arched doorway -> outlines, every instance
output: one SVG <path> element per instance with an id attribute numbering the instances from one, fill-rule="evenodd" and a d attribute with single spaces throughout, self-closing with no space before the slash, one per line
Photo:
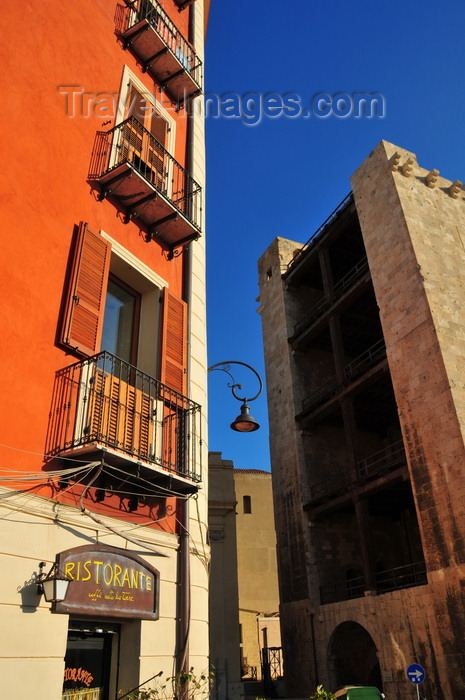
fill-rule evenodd
<path id="1" fill-rule="evenodd" d="M 339 625 L 332 634 L 328 650 L 328 665 L 332 687 L 338 688 L 345 685 L 372 685 L 382 691 L 381 671 L 375 644 L 371 636 L 364 627 L 354 621 L 347 621 Z"/>

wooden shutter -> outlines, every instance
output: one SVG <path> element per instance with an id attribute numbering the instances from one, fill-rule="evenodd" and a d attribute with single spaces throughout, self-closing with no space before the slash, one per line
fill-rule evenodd
<path id="1" fill-rule="evenodd" d="M 156 186 L 164 192 L 167 190 L 167 183 L 166 179 L 167 173 L 167 157 L 166 146 L 168 129 L 168 125 L 165 119 L 157 114 L 153 114 L 151 118 L 150 127 L 150 133 L 154 138 L 149 141 L 148 146 L 147 161 L 153 173 L 152 178 Z"/>
<path id="2" fill-rule="evenodd" d="M 167 190 L 167 158 L 166 149 L 168 129 L 168 123 L 163 117 L 156 113 L 153 105 L 153 110 L 147 110 L 147 99 L 132 83 L 129 88 L 125 112 L 127 117 L 135 117 L 131 121 L 126 123 L 121 132 L 120 155 L 120 160 L 126 160 L 138 164 L 142 169 L 144 176 L 153 182 L 155 186 L 164 192 Z M 150 134 L 155 138 L 150 138 Z"/>
<path id="3" fill-rule="evenodd" d="M 128 92 L 125 111 L 126 113 L 126 117 L 134 117 L 143 124 L 146 113 L 145 108 L 144 110 L 146 100 L 138 89 L 132 84 L 130 84 Z"/>
<path id="4" fill-rule="evenodd" d="M 164 295 L 163 326 L 162 359 L 162 376 L 161 381 L 170 388 L 184 395 L 186 394 L 186 376 L 187 346 L 187 304 L 181 299 L 174 295 L 165 288 Z"/>
<path id="5" fill-rule="evenodd" d="M 72 348 L 81 355 L 93 355 L 99 351 L 103 324 L 106 291 L 110 261 L 111 247 L 110 243 L 90 229 L 85 222 L 81 222 L 79 228 L 65 310 L 60 339 L 62 343 Z"/>
<path id="6" fill-rule="evenodd" d="M 108 445 L 147 458 L 151 456 L 152 446 L 151 427 L 153 419 L 153 401 L 151 397 L 120 379 L 96 367 L 88 388 L 88 415 L 87 422 L 89 439 L 103 442 Z"/>
<path id="7" fill-rule="evenodd" d="M 167 137 L 168 125 L 165 119 L 158 114 L 153 114 L 151 120 L 151 125 L 150 129 L 151 133 L 166 150 L 166 143 Z"/>
<path id="8" fill-rule="evenodd" d="M 134 156 L 141 158 L 143 145 L 144 99 L 141 93 L 131 84 L 128 94 L 125 112 L 126 112 L 126 118 L 135 117 L 132 121 L 126 123 L 121 132 L 120 154 L 119 161 L 127 160 L 133 162 Z"/>

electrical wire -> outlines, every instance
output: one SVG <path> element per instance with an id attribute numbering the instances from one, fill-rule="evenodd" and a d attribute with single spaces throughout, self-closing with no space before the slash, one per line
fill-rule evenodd
<path id="1" fill-rule="evenodd" d="M 201 541 L 202 545 L 203 553 L 198 550 L 197 545 L 190 531 L 190 528 L 186 527 L 177 517 L 176 521 L 178 524 L 187 534 L 191 543 L 192 547 L 193 554 L 201 561 L 206 570 L 208 577 L 210 572 L 210 561 L 206 551 L 205 546 L 203 539 L 202 527 L 207 527 L 206 524 L 201 521 L 199 512 L 198 503 L 196 503 L 197 509 L 197 516 L 196 520 L 199 526 Z M 197 497 L 195 500 L 198 501 Z"/>
<path id="2" fill-rule="evenodd" d="M 72 490 L 75 486 L 80 485 L 88 474 L 94 467 L 99 462 L 94 462 L 89 464 L 89 468 L 82 474 L 81 478 L 76 480 L 73 484 L 71 484 L 65 488 L 60 489 L 59 494 L 57 493 L 55 496 L 55 500 L 58 495 L 62 495 L 68 492 L 72 494 Z"/>
<path id="3" fill-rule="evenodd" d="M 4 471 L 12 476 L 0 476 L 0 483 L 12 481 L 18 482 L 39 481 L 48 481 L 51 479 L 64 477 L 82 472 L 88 470 L 89 466 L 94 463 L 90 462 L 82 466 L 75 468 L 45 472 L 33 472 L 31 471 L 25 472 L 17 470 L 5 469 L 0 467 L 0 472 Z"/>
<path id="4" fill-rule="evenodd" d="M 80 467 L 44 472 L 33 472 L 29 471 L 25 472 L 0 467 L 0 478 L 0 483 L 6 483 L 10 482 L 21 483 L 36 482 L 38 486 L 41 484 L 46 485 L 55 479 L 87 473 L 94 468 L 97 463 L 88 461 Z M 104 473 L 114 477 L 115 473 L 123 475 L 124 479 L 119 487 L 115 492 L 126 496 L 133 495 L 140 495 L 140 490 L 143 489 L 146 495 L 156 497 L 164 497 L 171 496 L 184 499 L 190 497 L 177 491 L 158 485 L 154 486 L 153 482 L 139 476 L 137 479 L 138 487 L 138 491 L 125 490 L 121 489 L 121 485 L 128 482 L 130 479 L 128 472 L 117 468 L 104 465 Z M 72 484 L 63 491 L 71 491 L 76 484 Z M 1 472 L 6 472 L 3 476 Z"/>
<path id="5" fill-rule="evenodd" d="M 160 485 L 156 485 L 157 495 L 162 496 L 171 496 L 186 500 L 190 495 L 183 494 L 172 489 L 166 488 Z M 123 474 L 127 477 L 128 475 L 127 471 L 125 471 L 113 466 L 109 469 L 108 468 L 109 465 L 105 465 L 107 468 L 104 473 L 111 475 L 115 472 Z M 137 476 L 137 483 L 147 484 L 152 488 L 151 492 L 154 496 L 155 494 L 154 490 L 153 492 L 154 484 L 150 481 L 143 477 Z M 168 473 L 165 474 L 169 475 Z"/>
<path id="6" fill-rule="evenodd" d="M 161 552 L 147 543 L 142 542 L 125 534 L 124 532 L 106 523 L 90 511 L 84 508 L 80 508 L 82 512 L 89 517 L 94 521 L 108 530 L 113 533 L 127 541 L 138 546 L 153 552 L 159 556 L 164 557 L 169 556 Z"/>
<path id="7" fill-rule="evenodd" d="M 79 504 L 81 511 L 84 513 L 85 509 L 83 505 L 83 500 L 87 493 L 102 471 L 103 467 L 103 463 L 99 462 L 95 462 L 94 465 L 97 468 L 95 473 L 88 484 L 87 484 L 82 492 L 80 497 Z"/>
<path id="8" fill-rule="evenodd" d="M 117 489 L 112 489 L 112 494 L 122 497 L 141 495 L 141 488 L 145 492 L 142 496 L 160 497 L 165 498 L 169 496 L 184 500 L 191 498 L 192 494 L 186 494 L 158 485 L 142 477 L 137 477 L 137 491 L 127 490 L 120 488 L 130 480 L 128 472 L 101 462 L 74 459 L 60 456 L 60 460 L 65 460 L 73 463 L 74 467 L 46 472 L 23 471 L 0 467 L 0 483 L 14 482 L 19 483 L 33 483 L 32 489 L 47 486 L 53 487 L 53 481 L 71 476 L 80 477 L 59 492 L 60 497 L 67 492 L 73 495 L 73 490 L 81 484 L 87 476 L 95 467 L 99 467 L 90 482 L 86 484 L 79 498 L 80 511 L 111 532 L 122 537 L 128 541 L 151 550 L 161 556 L 165 556 L 155 549 L 128 536 L 127 531 L 122 531 L 107 524 L 84 507 L 83 501 L 90 489 L 101 473 L 115 478 L 115 474 L 120 474 L 125 477 Z M 188 529 L 188 535 L 194 547 L 196 555 L 202 560 L 207 560 L 198 503 L 196 498 L 197 518 L 201 535 L 203 554 L 200 553 Z M 172 516 L 184 528 L 176 516 L 176 511 L 159 519 L 153 519 L 133 526 L 130 531 L 144 527 L 148 527 L 166 520 Z M 35 456 L 44 457 L 43 453 L 25 450 L 1 443 L 0 447 Z M 0 498 L 4 499 L 20 494 L 26 495 L 22 491 L 16 490 L 6 494 L 1 494 Z M 27 498 L 22 508 L 31 500 L 38 496 L 32 492 Z M 60 503 L 56 499 L 59 494 L 55 494 L 55 502 Z"/>
<path id="9" fill-rule="evenodd" d="M 199 525 L 199 530 L 200 534 L 204 560 L 207 562 L 207 556 L 205 543 L 203 537 L 203 526 L 207 531 L 209 526 L 205 523 L 202 523 L 200 516 L 199 505 L 197 495 L 194 498 L 196 505 L 197 521 Z"/>
<path id="10" fill-rule="evenodd" d="M 170 514 L 169 516 L 164 516 L 160 518 L 154 519 L 141 523 L 134 524 L 133 526 L 121 531 L 124 534 L 128 533 L 141 528 L 149 527 L 154 524 L 157 524 L 163 521 L 169 519 L 167 518 L 174 514 Z"/>
<path id="11" fill-rule="evenodd" d="M 23 453 L 43 457 L 45 456 L 43 452 L 38 452 L 30 451 L 19 448 L 12 446 L 0 443 L 0 447 Z M 88 460 L 83 460 L 75 459 L 71 457 L 60 456 L 61 461 L 62 460 L 74 462 L 84 462 Z"/>

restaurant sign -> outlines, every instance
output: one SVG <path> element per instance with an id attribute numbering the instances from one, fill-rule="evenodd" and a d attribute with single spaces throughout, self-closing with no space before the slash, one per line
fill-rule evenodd
<path id="1" fill-rule="evenodd" d="M 58 553 L 56 559 L 59 570 L 69 576 L 71 580 L 65 600 L 55 603 L 53 610 L 58 613 L 89 615 L 96 617 L 102 617 L 142 619 L 158 619 L 159 579 L 159 572 L 140 557 L 122 549 L 104 545 L 85 545 Z"/>

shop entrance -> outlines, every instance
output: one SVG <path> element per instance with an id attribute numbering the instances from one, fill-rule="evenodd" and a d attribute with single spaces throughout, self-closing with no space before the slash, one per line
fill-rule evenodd
<path id="1" fill-rule="evenodd" d="M 108 700 L 115 696 L 117 660 L 120 631 L 119 624 L 103 623 L 105 624 L 70 620 L 66 653 L 65 658 L 65 669 L 62 700 Z"/>

